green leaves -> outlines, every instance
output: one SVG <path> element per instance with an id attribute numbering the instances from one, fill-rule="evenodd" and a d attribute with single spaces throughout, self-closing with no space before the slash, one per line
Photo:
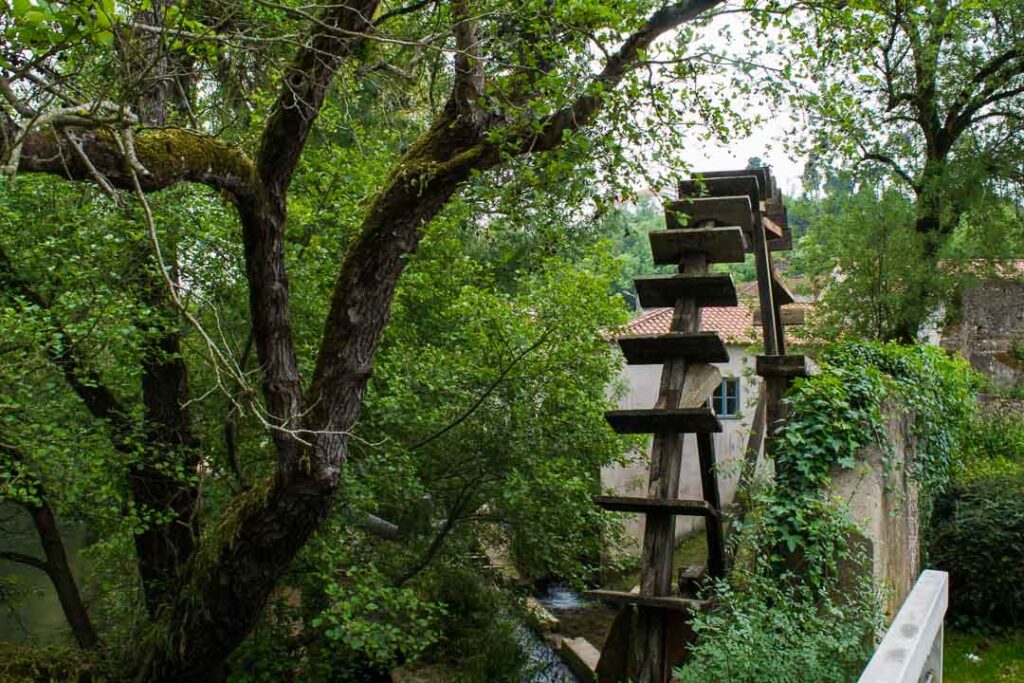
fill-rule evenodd
<path id="1" fill-rule="evenodd" d="M 80 0 L 69 2 L 49 2 L 45 0 L 12 0 L 11 7 L 14 22 L 5 31 L 6 37 L 20 42 L 24 47 L 42 50 L 64 44 L 92 42 L 105 46 L 113 44 L 113 26 L 118 17 L 114 0 Z"/>
<path id="2" fill-rule="evenodd" d="M 929 500 L 949 483 L 956 467 L 964 437 L 975 409 L 973 394 L 977 378 L 964 361 L 948 358 L 940 349 L 926 346 L 905 346 L 864 342 L 847 342 L 828 347 L 820 356 L 821 372 L 809 378 L 797 380 L 787 396 L 790 414 L 776 438 L 775 462 L 788 474 L 780 482 L 779 497 L 772 503 L 771 515 L 785 532 L 780 539 L 792 548 L 813 542 L 815 517 L 807 514 L 827 490 L 833 467 L 856 468 L 860 450 L 872 443 L 888 454 L 892 448 L 886 425 L 893 413 L 911 415 L 916 454 L 909 475 L 919 481 L 922 499 Z"/>

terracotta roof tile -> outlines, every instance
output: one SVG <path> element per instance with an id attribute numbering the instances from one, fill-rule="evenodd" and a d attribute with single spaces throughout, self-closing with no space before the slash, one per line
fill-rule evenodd
<path id="1" fill-rule="evenodd" d="M 736 283 L 740 303 L 733 307 L 702 307 L 701 331 L 718 333 L 726 343 L 740 345 L 759 344 L 762 340 L 762 329 L 754 324 L 754 310 L 757 306 L 758 289 L 756 281 Z M 642 312 L 620 330 L 619 335 L 632 334 L 655 334 L 666 333 L 670 330 L 673 308 L 650 308 Z M 786 328 L 787 342 L 799 344 L 803 341 L 799 332 L 800 328 L 795 328 L 791 325 Z M 786 307 L 810 309 L 811 303 L 801 302 Z"/>
<path id="2" fill-rule="evenodd" d="M 752 323 L 753 317 L 752 311 L 743 302 L 734 307 L 706 307 L 702 309 L 702 317 L 701 331 L 717 332 L 727 343 L 740 344 L 749 344 L 758 342 L 760 338 Z M 622 334 L 656 334 L 669 332 L 673 308 L 648 308 L 623 328 Z"/>

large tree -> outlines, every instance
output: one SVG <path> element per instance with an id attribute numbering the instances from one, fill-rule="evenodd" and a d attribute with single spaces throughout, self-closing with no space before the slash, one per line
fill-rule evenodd
<path id="1" fill-rule="evenodd" d="M 933 262 L 967 208 L 977 201 L 982 191 L 1018 192 L 1024 170 L 1024 6 L 1007 0 L 932 0 L 908 3 L 902 0 L 872 0 L 819 8 L 808 21 L 796 24 L 801 52 L 816 86 L 799 99 L 808 112 L 823 162 L 866 163 L 882 168 L 915 199 L 914 229 L 924 238 L 924 258 Z M 896 335 L 910 339 L 929 312 L 927 306 L 921 304 L 918 317 L 901 326 Z M 927 291 L 915 291 L 911 297 L 923 304 L 929 299 Z M 928 288 L 927 280 L 917 286 Z"/>
<path id="2" fill-rule="evenodd" d="M 256 0 L 250 3 L 5 3 L 0 88 L 0 153 L 8 176 L 37 172 L 94 184 L 110 196 L 134 231 L 138 268 L 126 279 L 103 283 L 125 294 L 125 323 L 146 331 L 132 355 L 139 368 L 113 382 L 103 366 L 118 354 L 107 344 L 97 348 L 47 265 L 0 254 L 0 284 L 6 297 L 46 328 L 44 354 L 86 411 L 103 426 L 112 449 L 131 461 L 127 483 L 132 507 L 144 521 L 135 535 L 135 553 L 152 624 L 142 628 L 131 675 L 152 681 L 209 680 L 253 626 L 281 576 L 336 503 L 349 444 L 399 277 L 428 225 L 472 177 L 523 165 L 516 159 L 587 147 L 583 129 L 601 121 L 606 141 L 623 132 L 636 141 L 635 98 L 650 93 L 648 123 L 654 127 L 668 100 L 644 55 L 659 36 L 679 29 L 682 44 L 694 31 L 685 27 L 722 1 L 521 3 L 512 13 L 500 2 L 413 2 L 405 5 L 359 0 L 313 7 Z M 408 144 L 361 196 L 360 217 L 339 258 L 318 342 L 296 338 L 286 260 L 289 245 L 311 237 L 289 234 L 289 193 L 318 118 L 333 97 L 360 107 L 355 85 L 381 72 L 406 85 L 392 90 L 394 111 L 416 96 L 428 104 L 403 119 Z M 203 255 L 179 253 L 180 232 L 160 230 L 154 205 L 184 182 L 209 187 L 228 202 L 240 224 L 250 332 L 241 360 L 232 356 L 216 333 L 217 315 L 201 321 L 190 297 L 202 291 L 201 281 L 182 276 L 180 263 Z M 274 463 L 267 475 L 226 499 L 213 519 L 200 513 L 209 448 L 190 417 L 195 401 L 182 348 L 184 335 L 198 336 L 217 388 L 233 395 L 233 409 L 259 421 L 266 433 L 247 442 Z M 25 472 L 24 461 L 50 445 L 29 442 L 4 445 L 4 465 L 21 487 L 7 495 L 34 513 L 45 510 L 46 492 Z M 172 196 L 162 210 L 185 221 L 190 211 L 216 209 L 185 195 Z M 692 78 L 699 69 L 676 54 L 672 73 Z M 254 351 L 259 387 L 248 390 L 247 349 Z M 200 267 L 211 282 L 237 275 Z M 95 644 L 79 614 L 83 647 Z M 54 555 L 46 564 L 61 579 L 60 558 Z"/>

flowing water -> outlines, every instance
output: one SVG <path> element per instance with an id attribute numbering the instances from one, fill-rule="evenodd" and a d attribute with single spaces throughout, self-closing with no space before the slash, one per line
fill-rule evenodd
<path id="1" fill-rule="evenodd" d="M 537 599 L 548 610 L 554 612 L 568 610 L 580 609 L 591 606 L 589 602 L 584 600 L 580 595 L 569 588 L 566 584 L 560 583 L 554 583 L 549 585 L 544 595 Z"/>
<path id="2" fill-rule="evenodd" d="M 549 643 L 544 640 L 530 629 L 524 626 L 519 626 L 516 631 L 521 646 L 528 657 L 528 663 L 521 678 L 522 683 L 580 683 L 580 681 L 564 663 Z"/>
<path id="3" fill-rule="evenodd" d="M 588 601 L 563 583 L 550 584 L 544 594 L 537 600 L 560 621 L 560 633 L 569 637 L 583 637 L 598 649 L 603 647 L 606 636 L 617 613 L 616 609 L 599 602 Z"/>

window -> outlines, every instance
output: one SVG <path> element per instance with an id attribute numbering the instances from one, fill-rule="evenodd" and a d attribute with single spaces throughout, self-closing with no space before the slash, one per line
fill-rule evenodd
<path id="1" fill-rule="evenodd" d="M 720 417 L 739 417 L 740 395 L 740 378 L 724 378 L 719 386 L 715 391 L 712 398 L 712 408 L 715 414 Z"/>

